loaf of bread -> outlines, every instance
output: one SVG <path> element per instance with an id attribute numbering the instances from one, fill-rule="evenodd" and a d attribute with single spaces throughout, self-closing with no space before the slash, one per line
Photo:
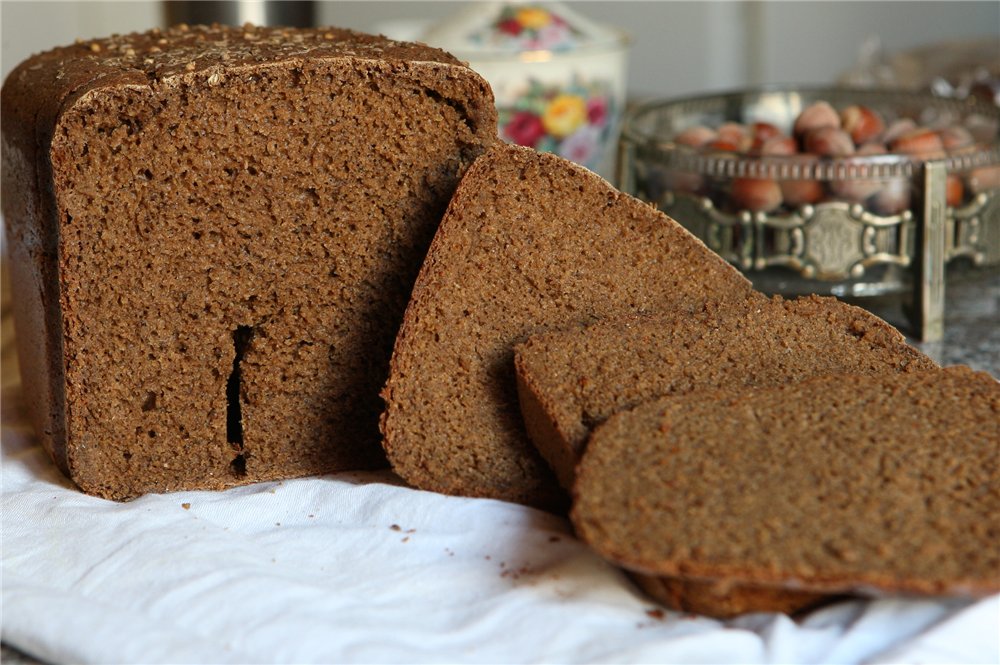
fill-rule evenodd
<path id="1" fill-rule="evenodd" d="M 606 558 L 629 569 L 649 574 L 767 584 L 820 592 L 936 594 L 978 596 L 1000 591 L 1000 454 L 1000 383 L 987 374 L 958 367 L 926 372 L 828 375 L 775 387 L 698 393 L 652 401 L 612 416 L 594 431 L 577 471 L 572 519 L 579 535 Z"/>
<path id="2" fill-rule="evenodd" d="M 863 309 L 833 299 L 813 296 L 789 301 L 779 297 L 758 303 L 752 310 L 708 304 L 699 312 L 684 316 L 657 316 L 601 321 L 590 326 L 547 333 L 531 338 L 514 349 L 518 392 L 529 436 L 555 471 L 564 488 L 571 489 L 575 469 L 591 431 L 613 413 L 657 397 L 686 394 L 697 390 L 777 385 L 829 373 L 874 373 L 936 369 L 934 361 L 908 344 L 895 328 Z"/>
<path id="3" fill-rule="evenodd" d="M 497 139 L 493 96 L 484 80 L 448 54 L 428 47 L 334 29 L 306 30 L 183 26 L 86 42 L 34 56 L 12 72 L 2 90 L 3 208 L 10 248 L 17 332 L 25 390 L 40 437 L 59 465 L 86 491 L 119 500 L 149 491 L 202 488 L 386 464 L 378 440 L 379 390 L 386 379 L 392 345 L 419 266 L 454 189 L 469 164 Z"/>
<path id="4" fill-rule="evenodd" d="M 488 497 L 552 508 L 566 500 L 551 471 L 527 438 L 518 405 L 513 364 L 513 346 L 538 332 L 630 313 L 674 312 L 679 316 L 698 311 L 705 300 L 716 300 L 739 307 L 761 298 L 745 278 L 674 221 L 642 202 L 619 192 L 593 173 L 558 157 L 515 146 L 498 145 L 477 160 L 458 187 L 422 267 L 395 346 L 384 396 L 383 443 L 394 470 L 414 487 L 451 494 Z"/>

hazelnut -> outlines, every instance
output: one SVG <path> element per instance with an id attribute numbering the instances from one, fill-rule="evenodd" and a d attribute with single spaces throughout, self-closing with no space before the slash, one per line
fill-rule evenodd
<path id="1" fill-rule="evenodd" d="M 964 127 L 955 125 L 944 128 L 938 131 L 938 135 L 945 150 L 950 151 L 955 151 L 964 149 L 973 146 L 975 142 L 972 133 Z"/>
<path id="2" fill-rule="evenodd" d="M 934 131 L 925 127 L 919 127 L 898 137 L 888 145 L 892 152 L 918 156 L 928 159 L 936 159 L 944 156 L 944 148 L 941 137 Z"/>
<path id="3" fill-rule="evenodd" d="M 758 150 L 769 140 L 782 135 L 781 130 L 776 126 L 770 123 L 764 122 L 754 122 L 750 127 L 750 132 L 752 140 L 752 144 L 751 149 Z"/>
<path id="4" fill-rule="evenodd" d="M 674 139 L 675 143 L 696 148 L 703 146 L 716 139 L 717 135 L 716 131 L 705 126 L 697 125 L 688 128 L 678 134 Z"/>
<path id="5" fill-rule="evenodd" d="M 840 116 L 832 106 L 826 101 L 817 101 L 804 109 L 795 120 L 793 131 L 795 135 L 802 136 L 812 131 L 825 127 L 841 128 Z"/>
<path id="6" fill-rule="evenodd" d="M 977 194 L 990 189 L 1000 188 L 1000 165 L 996 165 L 977 168 L 971 171 L 968 176 L 968 185 L 971 192 Z"/>
<path id="7" fill-rule="evenodd" d="M 738 152 L 742 151 L 739 144 L 724 138 L 719 137 L 704 146 L 707 150 L 713 151 Z"/>
<path id="8" fill-rule="evenodd" d="M 830 189 L 832 194 L 838 199 L 854 203 L 862 203 L 867 199 L 881 190 L 885 183 L 882 181 L 867 179 L 849 179 L 847 180 L 838 180 L 830 183 Z"/>
<path id="9" fill-rule="evenodd" d="M 669 190 L 694 194 L 700 194 L 704 188 L 704 178 L 700 174 L 675 171 L 669 171 L 664 181 L 665 187 Z"/>
<path id="10" fill-rule="evenodd" d="M 880 138 L 881 142 L 888 145 L 901 136 L 918 128 L 916 124 L 911 118 L 900 118 L 890 123 Z"/>
<path id="11" fill-rule="evenodd" d="M 946 205 L 953 207 L 957 207 L 963 202 L 964 196 L 964 185 L 961 178 L 956 175 L 948 175 L 946 181 Z"/>
<path id="12" fill-rule="evenodd" d="M 824 195 L 824 187 L 822 183 L 816 180 L 808 179 L 792 179 L 778 181 L 785 203 L 793 207 L 815 203 L 821 200 Z M 795 163 L 806 166 L 819 160 L 816 156 L 807 154 L 796 157 Z"/>
<path id="13" fill-rule="evenodd" d="M 910 199 L 910 182 L 904 178 L 897 178 L 884 182 L 881 188 L 869 199 L 868 205 L 875 212 L 882 215 L 893 215 L 901 213 L 909 207 Z"/>
<path id="14" fill-rule="evenodd" d="M 704 178 L 699 174 L 665 168 L 658 165 L 651 165 L 645 179 L 646 190 L 650 200 L 655 202 L 662 201 L 667 192 L 685 192 L 695 194 L 700 193 L 704 187 Z"/>
<path id="15" fill-rule="evenodd" d="M 837 198 L 855 203 L 861 203 L 880 190 L 884 185 L 883 181 L 868 179 L 850 179 L 846 180 L 838 180 L 831 182 L 830 187 L 831 191 Z M 876 142 L 870 142 L 859 147 L 855 154 L 859 156 L 879 155 L 888 153 L 885 146 Z"/>
<path id="16" fill-rule="evenodd" d="M 736 152 L 746 152 L 752 145 L 753 139 L 747 127 L 741 123 L 731 122 L 726 122 L 721 125 L 717 131 L 718 140 L 727 142 L 736 146 Z"/>
<path id="17" fill-rule="evenodd" d="M 759 148 L 760 155 L 765 156 L 771 155 L 774 156 L 789 156 L 797 154 L 797 145 L 794 139 L 790 137 L 781 135 L 776 135 L 765 140 Z"/>
<path id="18" fill-rule="evenodd" d="M 776 181 L 770 179 L 738 178 L 732 181 L 730 195 L 731 199 L 738 207 L 755 212 L 766 212 L 771 211 L 779 207 L 783 201 L 781 189 Z"/>
<path id="19" fill-rule="evenodd" d="M 884 155 L 888 152 L 884 144 L 873 141 L 864 144 L 858 147 L 855 154 L 859 156 L 878 155 Z"/>
<path id="20" fill-rule="evenodd" d="M 780 187 L 783 198 L 786 203 L 791 206 L 798 206 L 815 203 L 823 197 L 824 191 L 820 182 L 813 180 L 789 180 L 780 182 Z"/>
<path id="21" fill-rule="evenodd" d="M 830 156 L 837 157 L 850 155 L 854 153 L 854 144 L 850 136 L 842 129 L 831 127 L 825 127 L 809 131 L 804 138 L 805 151 L 822 156 Z"/>
<path id="22" fill-rule="evenodd" d="M 874 139 L 884 131 L 885 123 L 881 115 L 875 110 L 865 106 L 857 105 L 852 105 L 845 108 L 840 115 L 843 129 L 848 133 L 855 144 L 860 145 L 868 142 Z"/>

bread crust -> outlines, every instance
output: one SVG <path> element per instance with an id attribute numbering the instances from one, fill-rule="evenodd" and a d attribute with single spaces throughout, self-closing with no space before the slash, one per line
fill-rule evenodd
<path id="1" fill-rule="evenodd" d="M 570 489 L 575 475 L 574 470 L 583 449 L 577 450 L 575 443 L 578 439 L 577 433 L 570 430 L 580 422 L 560 417 L 561 405 L 554 402 L 549 394 L 540 386 L 536 376 L 526 364 L 523 355 L 518 351 L 525 346 L 522 344 L 515 348 L 515 367 L 518 399 L 526 430 L 531 441 L 555 473 L 559 483 L 563 488 Z"/>
<path id="2" fill-rule="evenodd" d="M 726 619 L 754 612 L 793 614 L 810 609 L 831 601 L 835 596 L 815 592 L 790 590 L 782 587 L 735 583 L 715 580 L 696 580 L 667 576 L 661 576 L 630 572 L 629 577 L 648 595 L 665 606 L 678 611 L 687 612 L 715 618 Z"/>

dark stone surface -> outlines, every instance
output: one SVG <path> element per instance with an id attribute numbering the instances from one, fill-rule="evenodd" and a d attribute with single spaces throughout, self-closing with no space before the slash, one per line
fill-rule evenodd
<path id="1" fill-rule="evenodd" d="M 913 332 L 905 313 L 908 303 L 897 297 L 865 300 L 857 299 L 850 302 L 867 308 L 888 321 L 908 336 L 908 340 L 943 366 L 961 364 L 990 373 L 1000 379 L 1000 268 L 987 270 L 971 270 L 959 273 L 949 273 L 945 293 L 945 326 L 944 339 L 938 342 L 917 342 L 912 336 Z"/>

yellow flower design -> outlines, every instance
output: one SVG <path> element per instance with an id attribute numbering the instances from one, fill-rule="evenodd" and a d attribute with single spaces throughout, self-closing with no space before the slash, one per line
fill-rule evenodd
<path id="1" fill-rule="evenodd" d="M 574 132 L 586 119 L 586 106 L 584 100 L 579 95 L 560 94 L 547 106 L 542 116 L 542 123 L 547 133 L 558 138 L 566 137 Z"/>
<path id="2" fill-rule="evenodd" d="M 551 21 L 551 15 L 544 9 L 536 7 L 525 7 L 517 10 L 515 16 L 520 25 L 527 29 L 537 30 L 548 25 Z"/>

